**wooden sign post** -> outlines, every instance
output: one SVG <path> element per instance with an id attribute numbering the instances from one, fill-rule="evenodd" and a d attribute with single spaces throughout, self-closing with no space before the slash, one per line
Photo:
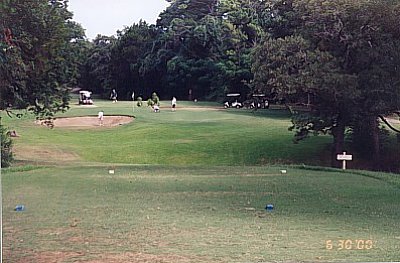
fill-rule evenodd
<path id="1" fill-rule="evenodd" d="M 346 154 L 346 152 L 343 152 L 343 154 L 337 154 L 337 159 L 338 161 L 342 161 L 342 169 L 345 170 L 346 168 L 346 161 L 351 161 L 352 159 L 352 155 Z"/>

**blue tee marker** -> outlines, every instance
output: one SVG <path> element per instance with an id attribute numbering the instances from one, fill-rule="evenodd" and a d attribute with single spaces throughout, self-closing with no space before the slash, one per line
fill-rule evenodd
<path id="1" fill-rule="evenodd" d="M 24 211 L 25 209 L 24 205 L 17 205 L 14 210 L 17 211 Z"/>
<path id="2" fill-rule="evenodd" d="M 274 205 L 272 204 L 267 204 L 265 208 L 267 211 L 272 211 L 274 209 Z"/>

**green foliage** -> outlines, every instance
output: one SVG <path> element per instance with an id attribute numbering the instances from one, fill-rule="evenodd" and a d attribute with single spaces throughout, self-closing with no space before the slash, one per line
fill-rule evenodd
<path id="1" fill-rule="evenodd" d="M 264 3 L 255 3 L 246 1 L 236 0 L 234 1 L 222 1 L 218 4 L 214 1 L 194 1 L 189 4 L 184 1 L 174 1 L 166 11 L 161 14 L 157 25 L 162 29 L 163 34 L 160 35 L 160 41 L 165 45 L 161 45 L 158 52 L 160 59 L 166 63 L 166 68 L 167 94 L 186 96 L 191 90 L 193 97 L 203 97 L 215 99 L 221 98 L 225 93 L 230 91 L 241 92 L 245 94 L 249 93 L 247 84 L 252 78 L 250 67 L 250 50 L 264 33 L 259 25 L 259 14 L 264 7 Z"/>
<path id="2" fill-rule="evenodd" d="M 110 37 L 98 35 L 93 41 L 87 52 L 87 57 L 82 74 L 81 84 L 87 89 L 99 94 L 100 94 L 104 97 L 108 96 L 110 90 L 115 88 L 114 83 L 115 83 L 113 75 L 112 58 L 112 48 L 114 45 L 116 40 L 114 37 Z"/>
<path id="3" fill-rule="evenodd" d="M 7 129 L 0 123 L 0 135 L 1 141 L 0 139 L 1 147 L 1 167 L 9 167 L 13 160 L 13 155 L 12 151 L 13 143 L 11 139 L 10 135 Z"/>
<path id="4" fill-rule="evenodd" d="M 147 106 L 151 107 L 155 105 L 154 101 L 150 98 L 147 100 Z"/>
<path id="5" fill-rule="evenodd" d="M 142 97 L 138 96 L 140 97 L 137 97 L 137 106 L 140 107 L 144 104 L 143 103 L 142 99 L 143 101 Z"/>
<path id="6" fill-rule="evenodd" d="M 158 105 L 159 107 L 160 103 L 160 100 L 157 94 L 158 93 L 153 92 L 151 98 L 150 97 L 147 101 L 147 106 L 153 107 L 151 106 Z"/>
<path id="7" fill-rule="evenodd" d="M 0 92 L 0 110 L 27 109 L 35 114 L 37 118 L 46 119 L 53 117 L 56 112 L 64 111 L 68 108 L 69 96 L 69 88 L 75 86 L 79 77 L 80 66 L 84 57 L 81 52 L 84 48 L 83 42 L 84 32 L 81 26 L 71 21 L 72 15 L 67 9 L 68 1 L 60 0 L 40 0 L 34 1 L 14 0 L 12 1 L 2 1 L 0 8 Z M 5 138 L 6 148 L 2 157 L 6 166 L 12 160 L 11 147 Z"/>
<path id="8" fill-rule="evenodd" d="M 253 71 L 255 75 L 255 89 L 285 99 L 287 103 L 304 103 L 311 100 L 311 107 L 308 114 L 292 119 L 299 139 L 308 137 L 308 133 L 330 133 L 334 136 L 335 152 L 341 152 L 344 148 L 344 134 L 346 127 L 362 130 L 359 119 L 366 119 L 368 128 L 373 134 L 368 142 L 373 150 L 371 155 L 373 160 L 379 164 L 379 132 L 377 119 L 379 115 L 390 114 L 398 109 L 400 101 L 400 88 L 397 84 L 400 80 L 400 74 L 397 68 L 400 60 L 400 37 L 398 16 L 400 15 L 399 3 L 383 1 L 379 2 L 369 1 L 356 2 L 346 0 L 329 2 L 314 0 L 303 0 L 277 4 L 277 15 L 271 22 L 274 27 L 278 25 L 286 29 L 289 24 L 291 30 L 284 30 L 285 36 L 278 35 L 273 28 L 263 44 L 258 46 L 253 54 Z"/>
<path id="9" fill-rule="evenodd" d="M 156 92 L 153 92 L 152 95 L 151 99 L 153 103 L 153 105 L 160 105 L 160 100 Z"/>
<path id="10" fill-rule="evenodd" d="M 305 104 L 309 98 L 312 98 L 312 107 L 308 113 L 295 115 L 293 119 L 294 126 L 291 128 L 296 130 L 296 139 L 306 138 L 309 132 L 316 134 L 321 133 L 325 134 L 332 130 L 340 122 L 350 118 L 352 101 L 357 99 L 358 94 L 355 90 L 357 85 L 356 78 L 352 75 L 346 73 L 340 67 L 340 63 L 330 53 L 311 48 L 311 43 L 300 36 L 287 36 L 289 37 L 274 39 L 269 39 L 262 45 L 258 46 L 254 53 L 255 61 L 253 65 L 253 69 L 255 73 L 255 88 L 260 92 L 267 92 L 267 94 L 274 94 L 276 99 L 284 99 L 288 103 L 302 102 Z"/>
<path id="11" fill-rule="evenodd" d="M 67 9 L 67 1 L 55 0 L 50 2 L 46 0 L 30 1 L 14 0 L 16 1 L 4 1 L 0 7 L 1 19 L 0 28 L 1 32 L 9 32 L 8 38 L 2 35 L 0 39 L 1 47 L 1 58 L 4 63 L 0 63 L 1 78 L 0 87 L 1 101 L 0 110 L 10 106 L 18 108 L 27 108 L 39 117 L 53 116 L 54 112 L 65 110 L 68 106 L 68 86 L 76 83 L 77 74 L 76 63 L 71 57 L 72 47 L 82 36 L 83 31 L 77 30 L 77 26 L 70 22 L 72 15 Z"/>
<path id="12" fill-rule="evenodd" d="M 139 21 L 139 22 L 118 32 L 118 36 L 114 46 L 111 49 L 112 54 L 111 55 L 112 64 L 114 69 L 113 78 L 116 86 L 122 95 L 122 97 L 129 97 L 129 92 L 133 90 L 138 94 L 145 96 L 150 96 L 150 91 L 146 88 L 155 85 L 162 85 L 159 75 L 162 74 L 153 62 L 151 58 L 156 52 L 155 48 L 156 40 L 158 33 L 154 25 L 150 25 L 143 21 Z"/>
<path id="13" fill-rule="evenodd" d="M 86 81 L 87 85 L 95 82 L 95 86 L 112 86 L 120 91 L 123 97 L 128 96 L 129 92 L 133 90 L 144 97 L 150 96 L 152 91 L 151 87 L 157 86 L 161 98 L 169 98 L 175 96 L 192 99 L 197 98 L 219 99 L 229 91 L 240 92 L 246 95 L 250 92 L 248 84 L 252 79 L 250 51 L 265 33 L 262 28 L 270 14 L 267 8 L 269 4 L 265 1 L 226 0 L 218 2 L 212 0 L 202 1 L 193 1 L 179 0 L 171 2 L 165 11 L 161 13 L 156 25 L 149 25 L 142 21 L 118 32 L 118 37 L 107 49 L 96 55 L 98 61 L 90 55 L 87 67 L 88 72 L 92 72 L 91 81 Z"/>

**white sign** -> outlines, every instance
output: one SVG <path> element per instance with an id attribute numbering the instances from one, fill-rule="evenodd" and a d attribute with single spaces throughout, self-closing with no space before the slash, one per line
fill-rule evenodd
<path id="1" fill-rule="evenodd" d="M 352 159 L 352 155 L 347 155 L 346 152 L 343 152 L 343 154 L 337 154 L 337 159 L 338 161 L 342 161 L 342 169 L 345 170 L 346 168 L 346 161 L 351 161 Z"/>
<path id="2" fill-rule="evenodd" d="M 351 161 L 352 159 L 352 155 L 340 154 L 337 155 L 337 160 L 341 161 L 345 160 L 347 161 Z"/>

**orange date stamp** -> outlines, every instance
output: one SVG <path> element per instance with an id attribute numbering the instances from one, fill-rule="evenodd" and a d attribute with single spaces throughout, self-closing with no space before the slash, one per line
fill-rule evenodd
<path id="1" fill-rule="evenodd" d="M 374 248 L 374 241 L 370 239 L 341 239 L 339 240 L 326 240 L 325 243 L 325 248 L 328 250 L 370 250 Z"/>

